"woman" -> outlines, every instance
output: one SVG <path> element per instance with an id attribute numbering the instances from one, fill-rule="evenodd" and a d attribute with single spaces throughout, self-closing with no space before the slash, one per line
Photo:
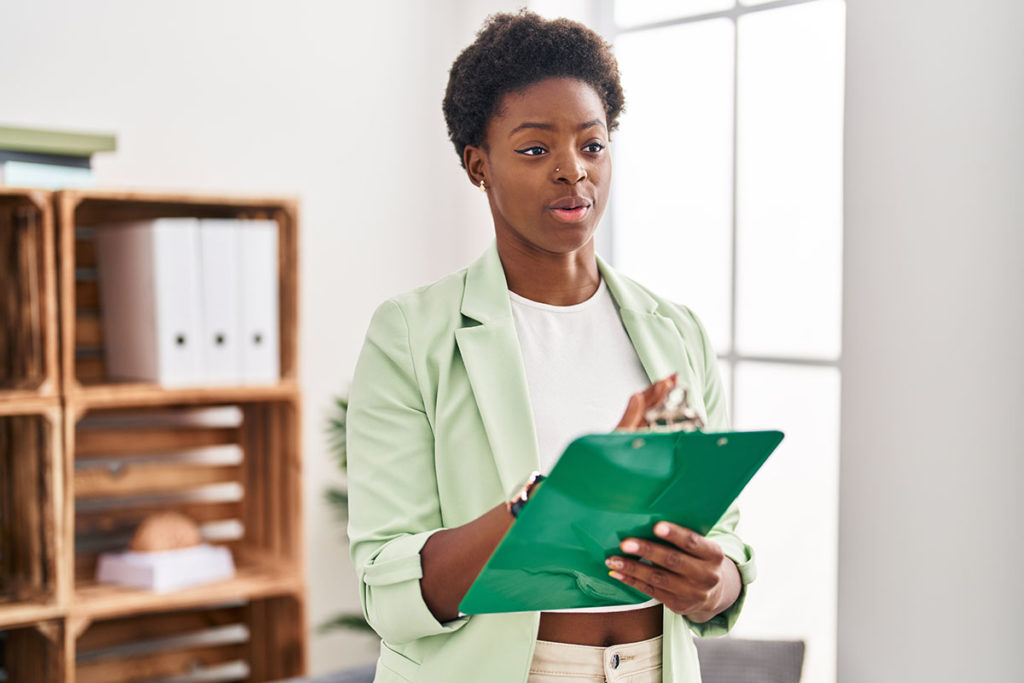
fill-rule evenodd
<path id="1" fill-rule="evenodd" d="M 687 308 L 669 303 L 615 272 L 595 255 L 593 237 L 609 196 L 611 173 L 609 138 L 624 104 L 617 66 L 607 44 L 583 25 L 524 13 L 494 15 L 452 66 L 444 107 L 449 133 L 471 183 L 486 193 L 494 223 L 496 244 L 467 269 L 383 304 L 373 317 L 353 380 L 348 419 L 350 538 L 367 620 L 383 638 L 378 681 L 536 681 L 559 680 L 700 681 L 690 630 L 705 636 L 727 632 L 740 610 L 745 585 L 753 579 L 752 553 L 733 533 L 739 513 L 732 508 L 706 538 L 671 524 L 657 525 L 665 544 L 626 538 L 620 555 L 608 559 L 611 575 L 652 597 L 642 605 L 581 611 L 460 616 L 457 605 L 513 520 L 507 504 L 533 470 L 548 470 L 568 442 L 583 433 L 643 427 L 645 410 L 659 402 L 676 382 L 689 388 L 694 407 L 711 429 L 725 429 L 727 418 L 713 351 L 699 322 Z"/>

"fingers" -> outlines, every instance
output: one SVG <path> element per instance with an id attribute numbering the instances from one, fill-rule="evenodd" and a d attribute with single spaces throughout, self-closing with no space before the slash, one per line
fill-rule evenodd
<path id="1" fill-rule="evenodd" d="M 708 571 L 709 566 L 713 568 L 719 564 L 721 560 L 699 558 L 688 554 L 672 547 L 653 542 L 628 539 L 620 545 L 623 552 L 640 557 L 659 567 L 664 568 L 674 573 L 686 576 L 698 576 Z"/>
<path id="2" fill-rule="evenodd" d="M 621 430 L 634 430 L 646 426 L 645 413 L 651 408 L 662 402 L 675 385 L 677 380 L 677 372 L 652 384 L 645 389 L 630 396 L 625 412 L 616 429 Z"/>
<path id="3" fill-rule="evenodd" d="M 612 577 L 658 599 L 672 610 L 681 614 L 701 614 L 715 604 L 722 589 L 722 566 L 725 556 L 718 545 L 688 529 L 667 523 L 659 523 L 659 536 L 673 542 L 672 546 L 648 540 L 632 538 L 624 540 L 620 547 L 624 553 L 634 555 L 646 561 L 618 556 L 609 557 L 606 561 Z"/>
<path id="4" fill-rule="evenodd" d="M 661 566 L 649 565 L 623 557 L 613 556 L 605 562 L 611 569 L 610 576 L 646 594 L 659 600 L 672 611 L 681 614 L 697 613 L 706 611 L 709 605 L 715 604 L 720 583 L 717 573 L 710 568 L 680 574 Z"/>
<path id="5" fill-rule="evenodd" d="M 720 563 L 724 556 L 722 549 L 717 543 L 691 530 L 672 523 L 663 521 L 656 524 L 654 528 L 654 534 L 667 541 L 688 555 L 717 563 Z M 636 539 L 627 539 L 625 543 Z"/>

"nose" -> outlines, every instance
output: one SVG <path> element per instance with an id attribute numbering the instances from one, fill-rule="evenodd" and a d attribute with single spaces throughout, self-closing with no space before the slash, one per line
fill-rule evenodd
<path id="1" fill-rule="evenodd" d="M 554 178 L 556 182 L 571 184 L 575 184 L 587 178 L 587 172 L 586 167 L 582 160 L 575 154 L 561 160 L 554 170 Z"/>

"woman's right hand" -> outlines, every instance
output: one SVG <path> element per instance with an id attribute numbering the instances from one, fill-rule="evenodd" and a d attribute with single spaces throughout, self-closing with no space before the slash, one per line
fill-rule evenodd
<path id="1" fill-rule="evenodd" d="M 632 431 L 649 426 L 645 417 L 648 411 L 663 402 L 668 394 L 676 386 L 678 373 L 673 374 L 654 383 L 645 389 L 630 396 L 625 412 L 616 428 L 616 431 Z"/>

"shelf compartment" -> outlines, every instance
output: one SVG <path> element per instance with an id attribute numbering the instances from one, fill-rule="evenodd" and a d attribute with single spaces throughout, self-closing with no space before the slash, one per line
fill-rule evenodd
<path id="1" fill-rule="evenodd" d="M 59 392 L 56 275 L 54 251 L 54 218 L 50 192 L 0 188 L 0 327 L 4 332 L 0 337 L 0 402 L 17 402 L 27 399 L 56 396 Z"/>
<path id="2" fill-rule="evenodd" d="M 31 681 L 41 683 L 57 683 L 65 680 L 65 643 L 63 623 L 57 619 L 16 628 L 0 629 L 0 680 L 16 683 L 23 681 Z"/>
<path id="3" fill-rule="evenodd" d="M 86 410 L 77 419 L 67 411 L 65 433 L 74 456 L 68 476 L 73 494 L 74 591 L 69 612 L 79 617 L 113 616 L 160 608 L 201 605 L 228 597 L 240 599 L 283 594 L 302 595 L 300 557 L 300 470 L 298 450 L 298 401 L 294 399 L 252 403 L 222 403 Z M 94 577 L 99 553 L 125 549 L 137 527 L 148 514 L 169 509 L 186 514 L 199 524 L 206 541 L 231 548 L 238 574 L 231 580 L 160 594 L 126 587 L 96 584 Z"/>
<path id="4" fill-rule="evenodd" d="M 241 602 L 221 602 L 204 608 L 141 614 L 125 617 L 87 622 L 75 644 L 76 679 L 78 683 L 103 683 L 116 680 L 153 680 L 180 676 L 213 681 L 266 681 L 305 674 L 305 653 L 301 633 L 303 616 L 300 602 L 288 596 Z"/>
<path id="5" fill-rule="evenodd" d="M 297 201 L 289 198 L 254 198 L 98 190 L 66 190 L 55 193 L 60 252 L 69 256 L 61 261 L 59 275 L 62 304 L 62 369 L 65 391 L 68 396 L 84 395 L 96 387 L 102 396 L 106 389 L 116 389 L 125 383 L 108 378 L 106 374 L 101 302 L 94 235 L 106 225 L 124 221 L 179 217 L 261 219 L 274 220 L 278 226 L 279 357 L 281 384 L 288 385 L 297 383 L 298 305 L 297 227 L 298 215 Z M 154 385 L 143 385 L 159 391 L 163 389 Z"/>
<path id="6" fill-rule="evenodd" d="M 0 624 L 8 624 L 51 616 L 56 603 L 58 518 L 56 498 L 61 436 L 59 407 L 55 405 L 41 412 L 0 415 Z"/>

